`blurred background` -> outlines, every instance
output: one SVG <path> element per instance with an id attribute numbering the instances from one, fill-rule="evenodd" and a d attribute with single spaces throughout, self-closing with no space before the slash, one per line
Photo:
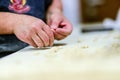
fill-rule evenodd
<path id="1" fill-rule="evenodd" d="M 100 23 L 104 21 L 106 19 L 116 20 L 117 16 L 118 16 L 118 12 L 120 5 L 120 0 L 61 0 L 63 1 L 64 11 L 65 16 L 71 21 L 73 25 L 81 24 L 96 23 Z"/>
<path id="2" fill-rule="evenodd" d="M 64 10 L 63 8 L 64 11 L 63 11 L 65 15 L 72 23 L 72 24 L 76 25 L 80 23 L 81 21 L 81 9 L 80 11 L 81 7 L 80 9 L 81 5 L 80 7 L 81 3 L 80 0 L 62 0 L 63 2 L 63 6 Z"/>

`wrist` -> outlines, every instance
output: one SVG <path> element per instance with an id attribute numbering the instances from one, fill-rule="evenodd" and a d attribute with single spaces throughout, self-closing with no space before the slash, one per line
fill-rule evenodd
<path id="1" fill-rule="evenodd" d="M 14 19 L 16 15 L 17 14 L 6 12 L 0 12 L 0 15 L 3 15 L 1 16 L 0 17 L 1 21 L 0 19 L 0 34 L 13 34 L 13 29 L 14 25 L 12 24 L 16 23 L 17 19 L 15 21 Z"/>
<path id="2" fill-rule="evenodd" d="M 53 0 L 52 3 L 48 9 L 47 14 L 60 13 L 64 12 L 63 11 L 62 2 L 61 0 Z"/>
<path id="3" fill-rule="evenodd" d="M 14 34 L 14 29 L 19 26 L 19 25 L 22 20 L 21 21 L 21 16 L 19 14 L 11 13 L 10 12 L 8 27 L 9 25 L 11 34 Z"/>
<path id="4" fill-rule="evenodd" d="M 50 15 L 55 13 L 59 14 L 57 13 L 63 13 L 63 11 L 59 9 L 55 9 L 53 10 L 49 10 L 47 13 L 47 15 Z"/>
<path id="5" fill-rule="evenodd" d="M 62 15 L 63 14 L 63 10 L 59 8 L 54 8 L 52 9 L 53 8 L 49 9 L 46 16 L 47 16 L 47 20 L 48 19 L 53 15 L 57 15 L 55 14 L 59 15 Z"/>

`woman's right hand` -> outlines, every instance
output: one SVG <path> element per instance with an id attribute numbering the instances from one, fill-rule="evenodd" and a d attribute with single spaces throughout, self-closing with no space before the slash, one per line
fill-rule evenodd
<path id="1" fill-rule="evenodd" d="M 25 15 L 21 15 L 17 14 L 14 18 L 18 20 L 15 22 L 14 21 L 13 28 L 13 32 L 17 37 L 17 38 L 26 43 L 30 44 L 32 46 L 41 48 L 42 47 L 52 46 L 54 41 L 54 37 L 53 33 L 48 25 L 46 24 L 41 20 L 37 18 L 31 16 Z"/>

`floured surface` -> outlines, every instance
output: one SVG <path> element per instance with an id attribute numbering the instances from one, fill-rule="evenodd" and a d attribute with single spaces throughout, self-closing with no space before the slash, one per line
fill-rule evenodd
<path id="1" fill-rule="evenodd" d="M 14 54 L 5 58 L 1 59 L 0 64 L 0 80 L 120 80 L 120 55 L 120 33 L 118 32 L 106 32 L 102 33 L 96 33 L 84 34 L 81 36 L 77 37 L 77 41 L 72 44 L 63 45 L 57 46 L 55 46 L 51 48 L 41 49 L 42 50 L 38 49 L 29 48 L 22 51 Z"/>

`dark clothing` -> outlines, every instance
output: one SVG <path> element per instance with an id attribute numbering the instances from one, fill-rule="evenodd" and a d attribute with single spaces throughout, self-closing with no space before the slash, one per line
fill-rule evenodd
<path id="1" fill-rule="evenodd" d="M 51 2 L 51 0 L 0 0 L 0 12 L 6 12 L 17 13 L 18 11 L 18 15 L 20 13 L 30 15 L 38 18 L 43 20 L 44 22 L 45 20 L 45 14 L 47 9 Z M 2 53 L 7 54 L 12 53 L 17 51 L 29 45 L 17 39 L 15 35 L 0 35 L 0 56 Z M 22 8 L 19 8 L 19 4 L 21 6 L 22 4 Z M 2 20 L 1 18 L 0 20 Z"/>

